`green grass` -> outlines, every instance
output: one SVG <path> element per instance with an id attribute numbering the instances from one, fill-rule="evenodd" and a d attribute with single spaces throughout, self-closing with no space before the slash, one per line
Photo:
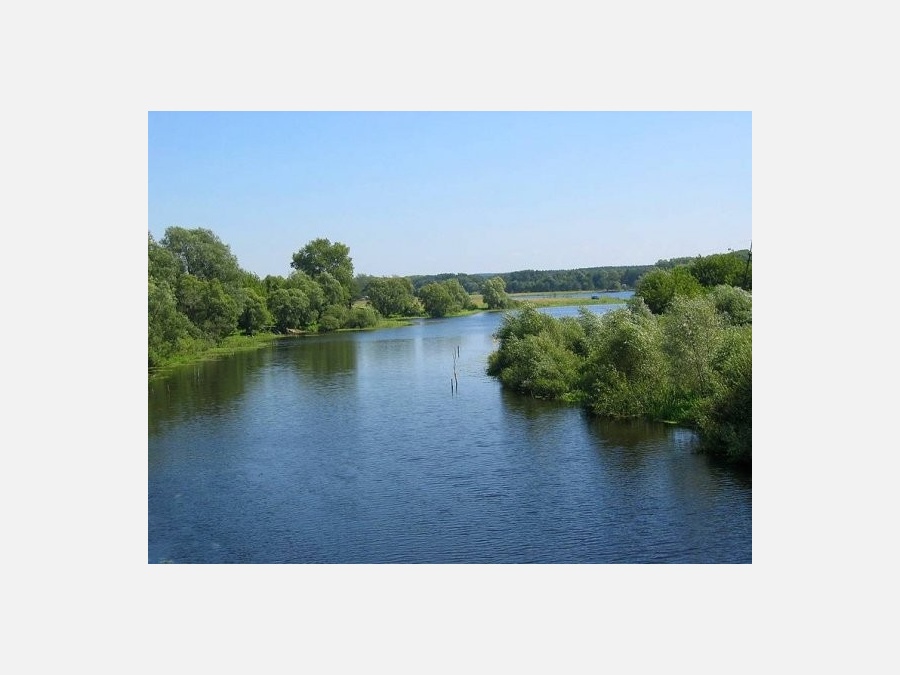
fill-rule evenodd
<path id="1" fill-rule="evenodd" d="M 376 326 L 366 329 L 361 330 L 371 330 L 385 328 L 392 328 L 411 325 L 414 318 L 420 318 L 418 317 L 390 317 L 388 318 L 380 317 Z"/>
<path id="2" fill-rule="evenodd" d="M 269 345 L 276 340 L 287 336 L 271 333 L 258 333 L 252 336 L 236 334 L 224 338 L 222 342 L 217 345 L 186 354 L 180 354 L 176 355 L 149 371 L 149 379 L 153 379 L 166 373 L 169 369 L 179 366 L 222 358 L 240 352 L 253 351 Z"/>
<path id="3" fill-rule="evenodd" d="M 615 304 L 624 304 L 624 300 L 620 298 L 616 298 L 605 296 L 596 299 L 580 297 L 558 297 L 554 298 L 540 297 L 527 297 L 520 295 L 511 295 L 510 297 L 517 303 L 526 303 L 536 307 L 577 306 Z"/>

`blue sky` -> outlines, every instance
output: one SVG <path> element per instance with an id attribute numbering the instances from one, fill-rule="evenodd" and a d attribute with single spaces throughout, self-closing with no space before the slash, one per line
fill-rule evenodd
<path id="1" fill-rule="evenodd" d="M 751 245 L 751 112 L 150 112 L 148 118 L 149 231 L 159 240 L 170 225 L 210 228 L 229 246 L 243 268 L 259 275 L 289 275 L 291 255 L 313 238 L 324 237 L 349 245 L 356 272 L 379 275 L 501 272 L 653 263 L 662 258 L 704 255 Z"/>

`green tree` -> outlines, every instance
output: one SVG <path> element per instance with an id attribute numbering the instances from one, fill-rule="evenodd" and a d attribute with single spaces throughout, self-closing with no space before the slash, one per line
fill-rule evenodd
<path id="1" fill-rule="evenodd" d="M 502 277 L 496 276 L 485 281 L 482 286 L 482 292 L 483 298 L 489 309 L 504 309 L 510 306 L 510 299 L 505 290 L 506 286 Z"/>
<path id="2" fill-rule="evenodd" d="M 657 319 L 641 302 L 634 302 L 628 308 L 607 313 L 598 319 L 589 317 L 587 312 L 582 313 L 582 321 L 585 325 L 588 345 L 588 357 L 582 372 L 582 386 L 586 394 L 585 403 L 594 414 L 617 418 L 665 415 L 668 397 L 666 360 L 661 348 L 661 336 Z"/>
<path id="3" fill-rule="evenodd" d="M 707 451 L 724 455 L 730 459 L 748 463 L 752 461 L 752 335 L 750 326 L 729 327 L 714 363 L 714 367 L 718 375 L 717 386 L 713 394 L 706 402 L 699 417 L 699 425 L 702 445 Z"/>
<path id="4" fill-rule="evenodd" d="M 349 255 L 349 247 L 339 242 L 332 243 L 328 238 L 318 238 L 311 241 L 293 255 L 291 263 L 292 268 L 301 271 L 314 278 L 326 272 L 335 278 L 345 290 L 348 303 L 353 294 L 354 276 L 352 259 Z"/>
<path id="5" fill-rule="evenodd" d="M 249 289 L 245 289 L 244 299 L 242 312 L 238 320 L 238 327 L 244 331 L 247 335 L 252 335 L 257 332 L 272 324 L 273 318 L 267 306 L 264 296 L 255 290 Z"/>
<path id="6" fill-rule="evenodd" d="M 427 314 L 432 317 L 442 317 L 452 312 L 454 308 L 454 299 L 451 295 L 447 287 L 442 283 L 436 282 L 432 282 L 419 289 L 419 298 Z"/>
<path id="7" fill-rule="evenodd" d="M 349 306 L 351 293 L 350 290 L 341 285 L 339 281 L 329 272 L 323 272 L 313 279 L 322 289 L 325 305 L 336 305 Z"/>
<path id="8" fill-rule="evenodd" d="M 675 294 L 674 283 L 668 270 L 657 269 L 648 272 L 639 279 L 635 292 L 635 296 L 640 297 L 654 314 L 661 314 L 671 301 Z"/>
<path id="9" fill-rule="evenodd" d="M 229 246 L 224 243 L 210 230 L 201 228 L 189 229 L 178 227 L 169 227 L 160 243 L 165 248 L 170 251 L 178 262 L 180 274 L 188 274 L 202 280 L 217 279 L 225 283 L 236 282 L 240 279 L 242 272 L 235 257 L 231 252 Z"/>
<path id="10" fill-rule="evenodd" d="M 247 290 L 251 290 L 263 297 L 265 297 L 268 291 L 265 282 L 259 278 L 256 274 L 246 271 L 242 271 L 239 283 L 242 288 Z"/>
<path id="11" fill-rule="evenodd" d="M 724 321 L 722 315 L 717 312 L 711 299 L 705 296 L 692 298 L 677 295 L 661 319 L 661 323 L 664 336 L 664 347 L 671 365 L 672 381 L 676 389 L 683 397 L 693 400 L 709 395 L 714 387 L 713 359 L 724 338 Z"/>
<path id="12" fill-rule="evenodd" d="M 471 297 L 469 293 L 457 278 L 452 278 L 442 282 L 452 299 L 452 307 L 451 312 L 455 313 L 464 310 L 474 309 Z"/>
<path id="13" fill-rule="evenodd" d="M 326 306 L 319 319 L 318 324 L 318 331 L 323 333 L 326 332 L 331 332 L 343 327 L 349 317 L 350 310 L 346 306 L 334 304 Z"/>
<path id="14" fill-rule="evenodd" d="M 300 290 L 307 300 L 307 307 L 304 313 L 303 325 L 310 325 L 316 322 L 327 304 L 325 294 L 321 285 L 304 272 L 300 271 L 296 271 L 291 273 L 285 282 L 284 288 Z"/>
<path id="15" fill-rule="evenodd" d="M 262 281 L 266 296 L 268 297 L 271 293 L 280 288 L 285 288 L 289 286 L 288 281 L 285 277 L 278 275 L 267 275 Z"/>
<path id="16" fill-rule="evenodd" d="M 749 279 L 748 258 L 742 258 L 730 253 L 699 256 L 687 265 L 688 270 L 699 282 L 703 286 L 709 288 L 720 285 L 743 287 L 749 289 Z"/>
<path id="17" fill-rule="evenodd" d="M 200 338 L 199 331 L 182 312 L 178 311 L 176 298 L 171 286 L 165 282 L 157 282 L 151 278 L 148 284 L 148 366 L 153 367 L 158 366 L 177 352 L 180 343 Z"/>
<path id="18" fill-rule="evenodd" d="M 420 313 L 421 307 L 415 297 L 412 283 L 408 278 L 394 277 L 371 278 L 368 283 L 368 297 L 372 307 L 384 316 L 413 316 Z"/>
<path id="19" fill-rule="evenodd" d="M 200 279 L 190 274 L 185 274 L 180 277 L 176 294 L 179 308 L 196 327 L 206 336 L 213 340 L 217 341 L 230 334 L 236 329 L 240 310 L 235 298 L 227 293 L 221 281 L 217 279 Z"/>
<path id="20" fill-rule="evenodd" d="M 154 240 L 152 234 L 148 233 L 148 277 L 159 283 L 167 283 L 171 288 L 175 287 L 180 270 L 179 262 L 172 252 L 162 246 Z"/>
<path id="21" fill-rule="evenodd" d="M 713 288 L 709 295 L 717 311 L 729 325 L 739 326 L 752 324 L 752 297 L 751 293 L 735 286 L 720 285 Z"/>
<path id="22" fill-rule="evenodd" d="M 695 297 L 702 293 L 702 286 L 684 265 L 667 271 L 658 269 L 649 271 L 638 280 L 635 295 L 642 297 L 651 311 L 655 314 L 662 314 L 669 306 L 676 296 Z"/>
<path id="23" fill-rule="evenodd" d="M 306 328 L 311 322 L 309 320 L 311 312 L 309 299 L 299 288 L 278 288 L 268 296 L 268 307 L 273 317 L 277 330 L 284 333 L 288 329 Z"/>

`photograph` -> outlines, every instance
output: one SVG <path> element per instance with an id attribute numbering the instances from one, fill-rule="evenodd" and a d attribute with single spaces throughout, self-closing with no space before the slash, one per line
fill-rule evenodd
<path id="1" fill-rule="evenodd" d="M 752 564 L 752 113 L 748 111 L 168 111 L 148 111 L 148 374 L 147 563 L 152 564 L 455 565 Z"/>

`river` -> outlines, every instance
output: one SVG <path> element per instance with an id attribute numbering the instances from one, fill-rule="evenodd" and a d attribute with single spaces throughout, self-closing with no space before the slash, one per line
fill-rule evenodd
<path id="1" fill-rule="evenodd" d="M 506 391 L 484 372 L 501 314 L 481 313 L 458 318 L 417 320 L 407 327 L 280 340 L 272 347 L 182 369 L 149 384 L 148 495 L 148 562 L 153 563 L 752 563 L 752 479 L 749 471 L 736 470 L 695 452 L 696 438 L 691 430 L 643 422 L 622 423 L 593 419 L 577 408 L 535 400 Z M 573 315 L 574 306 L 543 309 L 554 316 Z M 602 314 L 621 305 L 596 305 L 589 309 Z"/>

